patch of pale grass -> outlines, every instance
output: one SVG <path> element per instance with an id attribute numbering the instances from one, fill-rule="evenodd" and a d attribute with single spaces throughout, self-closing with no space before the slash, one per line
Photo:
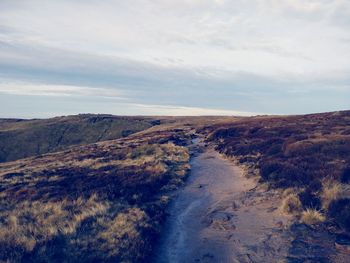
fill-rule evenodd
<path id="1" fill-rule="evenodd" d="M 328 210 L 330 203 L 336 200 L 346 198 L 350 198 L 350 186 L 348 185 L 342 184 L 338 182 L 332 181 L 334 180 L 331 180 L 323 182 L 323 187 L 321 195 L 322 205 L 325 210 Z"/>
<path id="2" fill-rule="evenodd" d="M 187 149 L 184 147 L 180 146 L 176 146 L 176 145 L 172 143 L 168 143 L 166 144 L 162 144 L 161 147 L 163 151 L 165 154 L 165 156 L 164 156 L 166 160 L 174 162 L 188 162 L 190 156 Z"/>
<path id="3" fill-rule="evenodd" d="M 165 164 L 160 162 L 157 163 L 148 165 L 147 166 L 145 169 L 146 171 L 151 172 L 153 176 L 157 176 L 162 175 L 167 172 L 168 168 L 169 167 Z"/>
<path id="4" fill-rule="evenodd" d="M 101 250 L 106 252 L 110 258 L 115 256 L 133 251 L 134 252 L 139 251 L 142 246 L 144 246 L 142 238 L 142 230 L 150 227 L 149 223 L 149 218 L 144 211 L 138 208 L 129 208 L 125 213 L 119 213 L 116 217 L 109 220 L 99 220 L 99 222 L 102 226 L 105 229 L 98 234 L 97 238 L 101 240 L 100 247 Z"/>
<path id="5" fill-rule="evenodd" d="M 82 221 L 90 217 L 105 213 L 109 206 L 107 202 L 99 202 L 96 195 L 93 195 L 87 200 L 80 198 L 73 201 L 67 199 L 57 202 L 45 202 L 37 201 L 31 202 L 25 201 L 16 205 L 11 211 L 4 211 L 0 213 L 0 220 L 3 222 L 0 226 L 0 242 L 22 247 L 28 252 L 32 251 L 37 243 L 41 243 L 49 240 L 58 235 L 68 235 L 74 233 L 80 225 Z"/>
<path id="6" fill-rule="evenodd" d="M 190 164 L 186 163 L 183 164 L 178 166 L 177 171 L 176 169 L 175 174 L 181 178 L 183 178 L 188 172 L 191 168 Z"/>
<path id="7" fill-rule="evenodd" d="M 98 161 L 98 159 L 84 159 L 84 160 L 77 162 L 79 161 L 77 161 L 73 163 L 72 162 L 72 166 L 81 167 L 93 167 Z"/>
<path id="8" fill-rule="evenodd" d="M 302 222 L 308 225 L 313 225 L 321 223 L 325 221 L 326 219 L 324 215 L 319 211 L 315 209 L 308 209 L 302 212 L 301 221 Z"/>
<path id="9" fill-rule="evenodd" d="M 302 210 L 302 204 L 297 193 L 293 192 L 290 192 L 289 194 L 284 197 L 281 208 L 284 213 L 291 214 L 300 213 Z"/>
<path id="10" fill-rule="evenodd" d="M 298 189 L 292 188 L 288 188 L 284 190 L 282 194 L 283 197 L 287 197 L 288 195 L 298 193 Z"/>

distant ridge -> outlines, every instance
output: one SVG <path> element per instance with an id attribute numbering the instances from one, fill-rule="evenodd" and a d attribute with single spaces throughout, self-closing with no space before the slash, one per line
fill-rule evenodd
<path id="1" fill-rule="evenodd" d="M 73 145 L 79 145 L 120 138 L 147 129 L 160 122 L 150 117 L 135 117 L 117 116 L 102 114 L 80 114 L 78 115 L 56 117 L 48 119 L 33 119 L 29 120 L 21 119 L 0 119 L 0 162 L 12 161 L 28 157 L 62 150 Z"/>

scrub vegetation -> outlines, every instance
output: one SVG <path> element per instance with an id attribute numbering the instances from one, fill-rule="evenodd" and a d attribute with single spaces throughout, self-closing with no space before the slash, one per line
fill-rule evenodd
<path id="1" fill-rule="evenodd" d="M 201 133 L 208 134 L 207 140 L 215 144 L 218 151 L 228 156 L 237 158 L 241 164 L 247 165 L 257 170 L 262 182 L 267 182 L 272 188 L 289 189 L 289 194 L 285 194 L 282 209 L 287 212 L 299 214 L 305 223 L 318 221 L 322 223 L 325 216 L 341 228 L 350 231 L 350 193 L 349 189 L 350 177 L 350 111 L 337 112 L 296 116 L 264 116 L 247 118 L 221 124 L 207 126 L 201 129 Z"/>
<path id="2" fill-rule="evenodd" d="M 65 151 L 0 164 L 1 191 L 0 196 L 0 261 L 7 262 L 143 262 L 149 255 L 160 228 L 161 223 L 164 219 L 164 209 L 167 203 L 169 191 L 181 185 L 189 169 L 189 154 L 187 148 L 180 146 L 186 143 L 189 138 L 180 130 L 166 130 L 82 146 L 72 147 Z"/>
<path id="3" fill-rule="evenodd" d="M 195 147 L 189 147 L 191 138 L 196 137 L 195 133 L 206 138 L 207 144 L 214 145 L 218 151 L 246 166 L 246 171 L 260 176 L 260 182 L 278 190 L 283 198 L 281 211 L 293 215 L 301 222 L 315 227 L 328 225 L 343 232 L 350 232 L 350 111 L 296 116 L 261 116 L 244 118 L 228 117 L 163 117 L 156 119 L 149 117 L 117 117 L 106 115 L 84 115 L 54 118 L 49 120 L 4 120 L 0 121 L 0 210 L 0 262 L 146 262 L 151 256 L 166 216 L 165 211 L 173 190 L 182 185 L 190 169 L 190 151 L 200 151 Z M 26 156 L 32 157 L 17 160 Z"/>

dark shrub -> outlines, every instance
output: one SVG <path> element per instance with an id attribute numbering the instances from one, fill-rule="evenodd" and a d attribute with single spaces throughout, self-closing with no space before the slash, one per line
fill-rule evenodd
<path id="1" fill-rule="evenodd" d="M 309 180 L 308 176 L 304 172 L 301 168 L 293 164 L 286 162 L 281 161 L 283 160 L 269 160 L 271 161 L 263 162 L 260 166 L 260 171 L 261 177 L 266 181 L 270 181 L 274 185 L 278 187 L 285 187 L 305 185 Z"/>
<path id="2" fill-rule="evenodd" d="M 312 181 L 311 182 L 308 187 L 307 190 L 308 191 L 312 192 L 316 192 L 322 189 L 322 183 L 318 180 L 316 179 Z"/>
<path id="3" fill-rule="evenodd" d="M 343 133 L 340 134 L 345 135 L 350 135 L 350 129 L 347 129 L 341 132 Z"/>
<path id="4" fill-rule="evenodd" d="M 308 175 L 305 174 L 303 168 L 294 164 L 288 162 L 284 162 L 283 164 L 283 168 L 281 172 L 281 178 L 286 182 L 287 186 L 298 186 L 305 185 L 308 181 L 309 180 Z"/>
<path id="5" fill-rule="evenodd" d="M 20 177 L 24 175 L 24 173 L 18 173 L 14 172 L 16 173 L 8 173 L 2 176 L 4 176 L 4 179 L 10 179 L 16 177 Z"/>
<path id="6" fill-rule="evenodd" d="M 299 141 L 308 139 L 308 136 L 304 134 L 297 134 L 299 135 L 295 135 L 293 136 L 294 140 Z"/>
<path id="7" fill-rule="evenodd" d="M 273 155 L 278 154 L 282 152 L 282 146 L 279 144 L 273 145 L 273 143 L 269 149 L 268 147 L 268 151 L 267 149 L 266 154 L 271 155 Z"/>
<path id="8" fill-rule="evenodd" d="M 258 157 L 246 156 L 244 156 L 240 158 L 239 161 L 241 163 L 253 163 L 257 161 L 258 159 Z"/>
<path id="9" fill-rule="evenodd" d="M 249 132 L 250 134 L 254 134 L 260 130 L 262 128 L 260 127 L 254 127 L 250 129 Z"/>
<path id="10" fill-rule="evenodd" d="M 344 183 L 350 183 L 350 166 L 346 168 L 343 172 L 341 176 L 341 182 Z"/>
<path id="11" fill-rule="evenodd" d="M 329 208 L 329 213 L 330 217 L 334 218 L 339 224 L 341 226 L 347 230 L 350 231 L 350 201 L 349 197 L 344 199 L 339 199 L 334 201 L 330 203 Z"/>
<path id="12" fill-rule="evenodd" d="M 276 161 L 269 161 L 262 163 L 260 168 L 260 172 L 261 176 L 264 180 L 269 180 L 273 172 L 274 173 L 278 172 L 282 169 L 282 165 L 280 162 Z"/>
<path id="13" fill-rule="evenodd" d="M 321 202 L 319 198 L 313 193 L 308 189 L 306 189 L 306 190 L 299 193 L 299 198 L 304 207 L 307 208 L 320 209 L 321 207 Z"/>
<path id="14" fill-rule="evenodd" d="M 240 135 L 246 129 L 239 127 L 233 127 L 235 128 L 219 129 L 212 135 L 213 140 L 214 139 L 230 137 L 235 137 Z"/>

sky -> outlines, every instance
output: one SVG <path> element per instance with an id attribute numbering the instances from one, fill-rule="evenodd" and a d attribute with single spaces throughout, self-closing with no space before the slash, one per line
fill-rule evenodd
<path id="1" fill-rule="evenodd" d="M 350 0 L 344 0 L 128 0 L 0 0 L 0 117 L 40 118 L 81 113 L 106 113 L 122 115 L 241 115 L 274 114 L 299 114 L 350 109 Z"/>

